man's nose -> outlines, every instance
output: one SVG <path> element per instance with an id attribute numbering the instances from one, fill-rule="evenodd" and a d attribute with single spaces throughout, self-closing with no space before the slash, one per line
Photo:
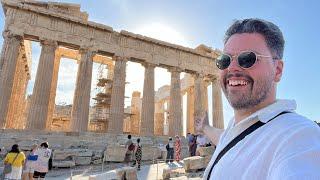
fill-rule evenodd
<path id="1" fill-rule="evenodd" d="M 242 69 L 239 65 L 237 61 L 236 57 L 232 57 L 232 59 L 229 66 L 228 66 L 227 70 L 230 72 L 237 71 L 241 71 Z"/>

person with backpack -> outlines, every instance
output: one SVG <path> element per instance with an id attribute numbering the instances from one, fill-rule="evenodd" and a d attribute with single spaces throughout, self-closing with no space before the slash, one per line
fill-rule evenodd
<path id="1" fill-rule="evenodd" d="M 4 162 L 5 166 L 3 171 L 4 177 L 4 179 L 9 179 L 16 180 L 21 179 L 22 171 L 23 166 L 26 158 L 25 159 L 25 154 L 21 151 L 20 150 L 18 144 L 14 144 L 9 152 L 6 156 L 4 160 Z"/>
<path id="2" fill-rule="evenodd" d="M 129 133 L 128 137 L 128 141 L 127 139 L 125 146 L 126 150 L 124 161 L 124 162 L 127 163 L 128 166 L 129 164 L 132 160 L 133 153 L 135 148 L 135 146 L 132 141 L 131 139 L 131 135 Z"/>
<path id="3" fill-rule="evenodd" d="M 38 149 L 38 145 L 37 144 L 33 144 L 31 148 L 30 152 L 27 156 L 26 161 L 24 165 L 23 171 L 23 175 L 22 179 L 25 180 L 30 179 L 28 180 L 33 180 L 34 169 L 35 163 L 38 157 L 38 155 L 34 152 Z"/>
<path id="4" fill-rule="evenodd" d="M 174 143 L 171 137 L 169 137 L 168 144 L 166 145 L 167 155 L 166 159 L 166 163 L 171 162 L 173 162 L 174 156 Z"/>

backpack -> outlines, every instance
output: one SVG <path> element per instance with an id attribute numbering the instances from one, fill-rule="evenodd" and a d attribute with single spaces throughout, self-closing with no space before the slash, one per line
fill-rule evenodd
<path id="1" fill-rule="evenodd" d="M 129 152 L 130 151 L 133 151 L 135 147 L 135 146 L 132 142 L 128 147 Z"/>

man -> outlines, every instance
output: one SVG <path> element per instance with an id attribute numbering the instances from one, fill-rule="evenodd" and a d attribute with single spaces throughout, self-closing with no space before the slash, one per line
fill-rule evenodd
<path id="1" fill-rule="evenodd" d="M 41 147 L 37 149 L 34 154 L 38 155 L 38 157 L 36 161 L 35 162 L 34 167 L 34 171 L 33 178 L 36 179 L 45 179 L 46 173 L 48 172 L 49 160 L 51 156 L 51 149 L 48 148 L 49 146 L 48 142 L 44 142 L 39 146 Z"/>
<path id="2" fill-rule="evenodd" d="M 127 138 L 129 139 L 126 141 L 125 148 L 127 149 L 125 155 L 124 161 L 128 166 L 129 164 L 132 160 L 132 158 L 135 147 L 131 139 L 131 135 L 129 134 Z"/>
<path id="3" fill-rule="evenodd" d="M 208 115 L 196 119 L 196 127 L 197 131 L 205 133 L 217 146 L 211 160 L 208 165 L 204 174 L 204 179 L 279 179 L 283 180 L 290 179 L 320 179 L 320 128 L 310 120 L 294 112 L 296 105 L 293 100 L 282 100 L 276 99 L 276 91 L 277 83 L 280 82 L 283 70 L 283 63 L 284 38 L 279 28 L 271 22 L 259 19 L 246 19 L 235 21 L 227 31 L 225 35 L 224 47 L 222 55 L 217 58 L 216 64 L 219 69 L 219 74 L 220 84 L 226 97 L 234 111 L 234 116 L 229 123 L 225 131 L 205 125 Z M 250 127 L 256 126 L 252 132 L 244 131 Z M 240 133 L 244 134 L 243 139 L 235 139 Z M 235 144 L 230 143 L 232 140 Z"/>

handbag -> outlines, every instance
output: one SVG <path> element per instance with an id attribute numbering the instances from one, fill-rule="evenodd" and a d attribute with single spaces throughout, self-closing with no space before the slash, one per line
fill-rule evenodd
<path id="1" fill-rule="evenodd" d="M 12 163 L 5 164 L 3 171 L 3 174 L 8 174 L 12 172 L 12 164 L 13 164 L 20 153 L 18 153 L 15 157 L 13 161 L 12 162 Z"/>

